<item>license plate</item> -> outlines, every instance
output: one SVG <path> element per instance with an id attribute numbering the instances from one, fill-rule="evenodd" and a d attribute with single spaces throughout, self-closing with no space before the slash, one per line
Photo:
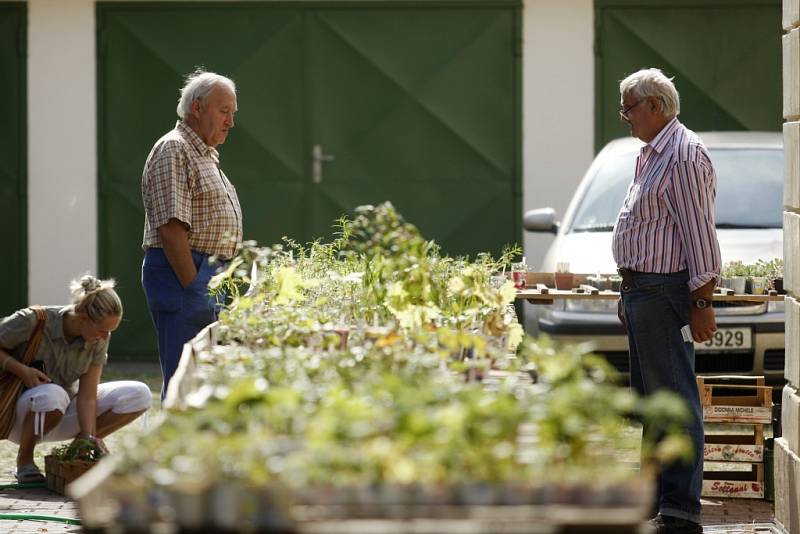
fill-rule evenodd
<path id="1" fill-rule="evenodd" d="M 752 349 L 752 331 L 750 328 L 740 327 L 727 328 L 723 327 L 718 329 L 709 341 L 702 343 L 694 342 L 696 352 L 711 351 L 743 351 Z"/>

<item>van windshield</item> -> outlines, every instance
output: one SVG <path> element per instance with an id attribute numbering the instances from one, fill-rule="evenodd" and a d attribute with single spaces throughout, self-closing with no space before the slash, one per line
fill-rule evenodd
<path id="1" fill-rule="evenodd" d="M 783 209 L 783 150 L 777 149 L 718 148 L 709 150 L 717 175 L 717 228 L 781 228 Z M 585 192 L 571 226 L 570 232 L 612 231 L 629 184 L 633 178 L 634 164 L 637 151 L 605 158 Z"/>

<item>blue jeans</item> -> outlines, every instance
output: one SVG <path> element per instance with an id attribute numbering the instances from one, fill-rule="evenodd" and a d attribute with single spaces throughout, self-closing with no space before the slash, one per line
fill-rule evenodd
<path id="1" fill-rule="evenodd" d="M 660 473 L 657 483 L 657 504 L 659 513 L 700 523 L 704 438 L 701 407 L 694 368 L 695 356 L 693 343 L 684 341 L 680 329 L 689 323 L 690 301 L 689 276 L 686 271 L 667 274 L 634 273 L 632 288 L 622 291 L 623 309 L 628 331 L 631 386 L 643 397 L 660 390 L 673 391 L 688 403 L 692 418 L 685 430 L 692 440 L 694 456 L 691 464 L 676 462 L 668 466 Z"/>
<path id="2" fill-rule="evenodd" d="M 192 258 L 197 271 L 195 279 L 184 289 L 180 283 L 161 248 L 151 248 L 146 251 L 142 267 L 142 282 L 152 319 L 157 331 L 159 356 L 163 380 L 161 399 L 164 399 L 170 380 L 177 368 L 184 344 L 193 338 L 203 328 L 217 319 L 219 307 L 216 298 L 209 295 L 208 288 L 209 281 L 219 268 L 219 264 L 209 265 L 207 254 L 192 250 Z"/>

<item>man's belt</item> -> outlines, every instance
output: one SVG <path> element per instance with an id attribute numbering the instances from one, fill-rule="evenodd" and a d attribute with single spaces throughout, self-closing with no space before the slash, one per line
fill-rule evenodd
<path id="1" fill-rule="evenodd" d="M 642 273 L 624 268 L 618 268 L 617 270 L 618 274 L 622 277 L 622 281 L 620 285 L 620 291 L 628 291 L 634 287 L 633 280 L 634 275 Z"/>
<path id="2" fill-rule="evenodd" d="M 618 268 L 617 270 L 618 274 L 623 278 L 620 287 L 621 291 L 626 291 L 632 289 L 634 286 L 633 280 L 636 275 L 659 275 L 666 276 L 668 275 L 684 273 L 686 270 L 673 273 L 651 273 L 636 271 L 625 268 Z"/>

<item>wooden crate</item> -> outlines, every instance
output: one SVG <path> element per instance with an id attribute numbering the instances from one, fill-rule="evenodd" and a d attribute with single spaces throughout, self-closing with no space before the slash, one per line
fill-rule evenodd
<path id="1" fill-rule="evenodd" d="M 764 377 L 732 376 L 697 377 L 698 388 L 703 409 L 703 417 L 705 422 L 739 423 L 762 424 L 771 422 L 772 416 L 772 388 L 764 385 Z"/>
<path id="2" fill-rule="evenodd" d="M 750 463 L 751 471 L 708 470 L 704 472 L 704 476 L 701 495 L 707 497 L 746 498 L 764 499 L 764 468 L 763 463 Z M 718 462 L 723 465 L 728 462 Z M 739 463 L 735 465 L 743 465 Z"/>
<path id="3" fill-rule="evenodd" d="M 78 460 L 64 461 L 51 454 L 45 457 L 45 475 L 47 488 L 60 494 L 66 495 L 65 489 L 69 484 L 95 466 L 96 462 Z"/>
<path id="4" fill-rule="evenodd" d="M 705 434 L 704 460 L 718 462 L 726 461 L 735 462 L 763 462 L 764 456 L 764 428 L 763 424 L 748 425 L 752 428 L 752 433 L 739 432 L 735 434 Z"/>

